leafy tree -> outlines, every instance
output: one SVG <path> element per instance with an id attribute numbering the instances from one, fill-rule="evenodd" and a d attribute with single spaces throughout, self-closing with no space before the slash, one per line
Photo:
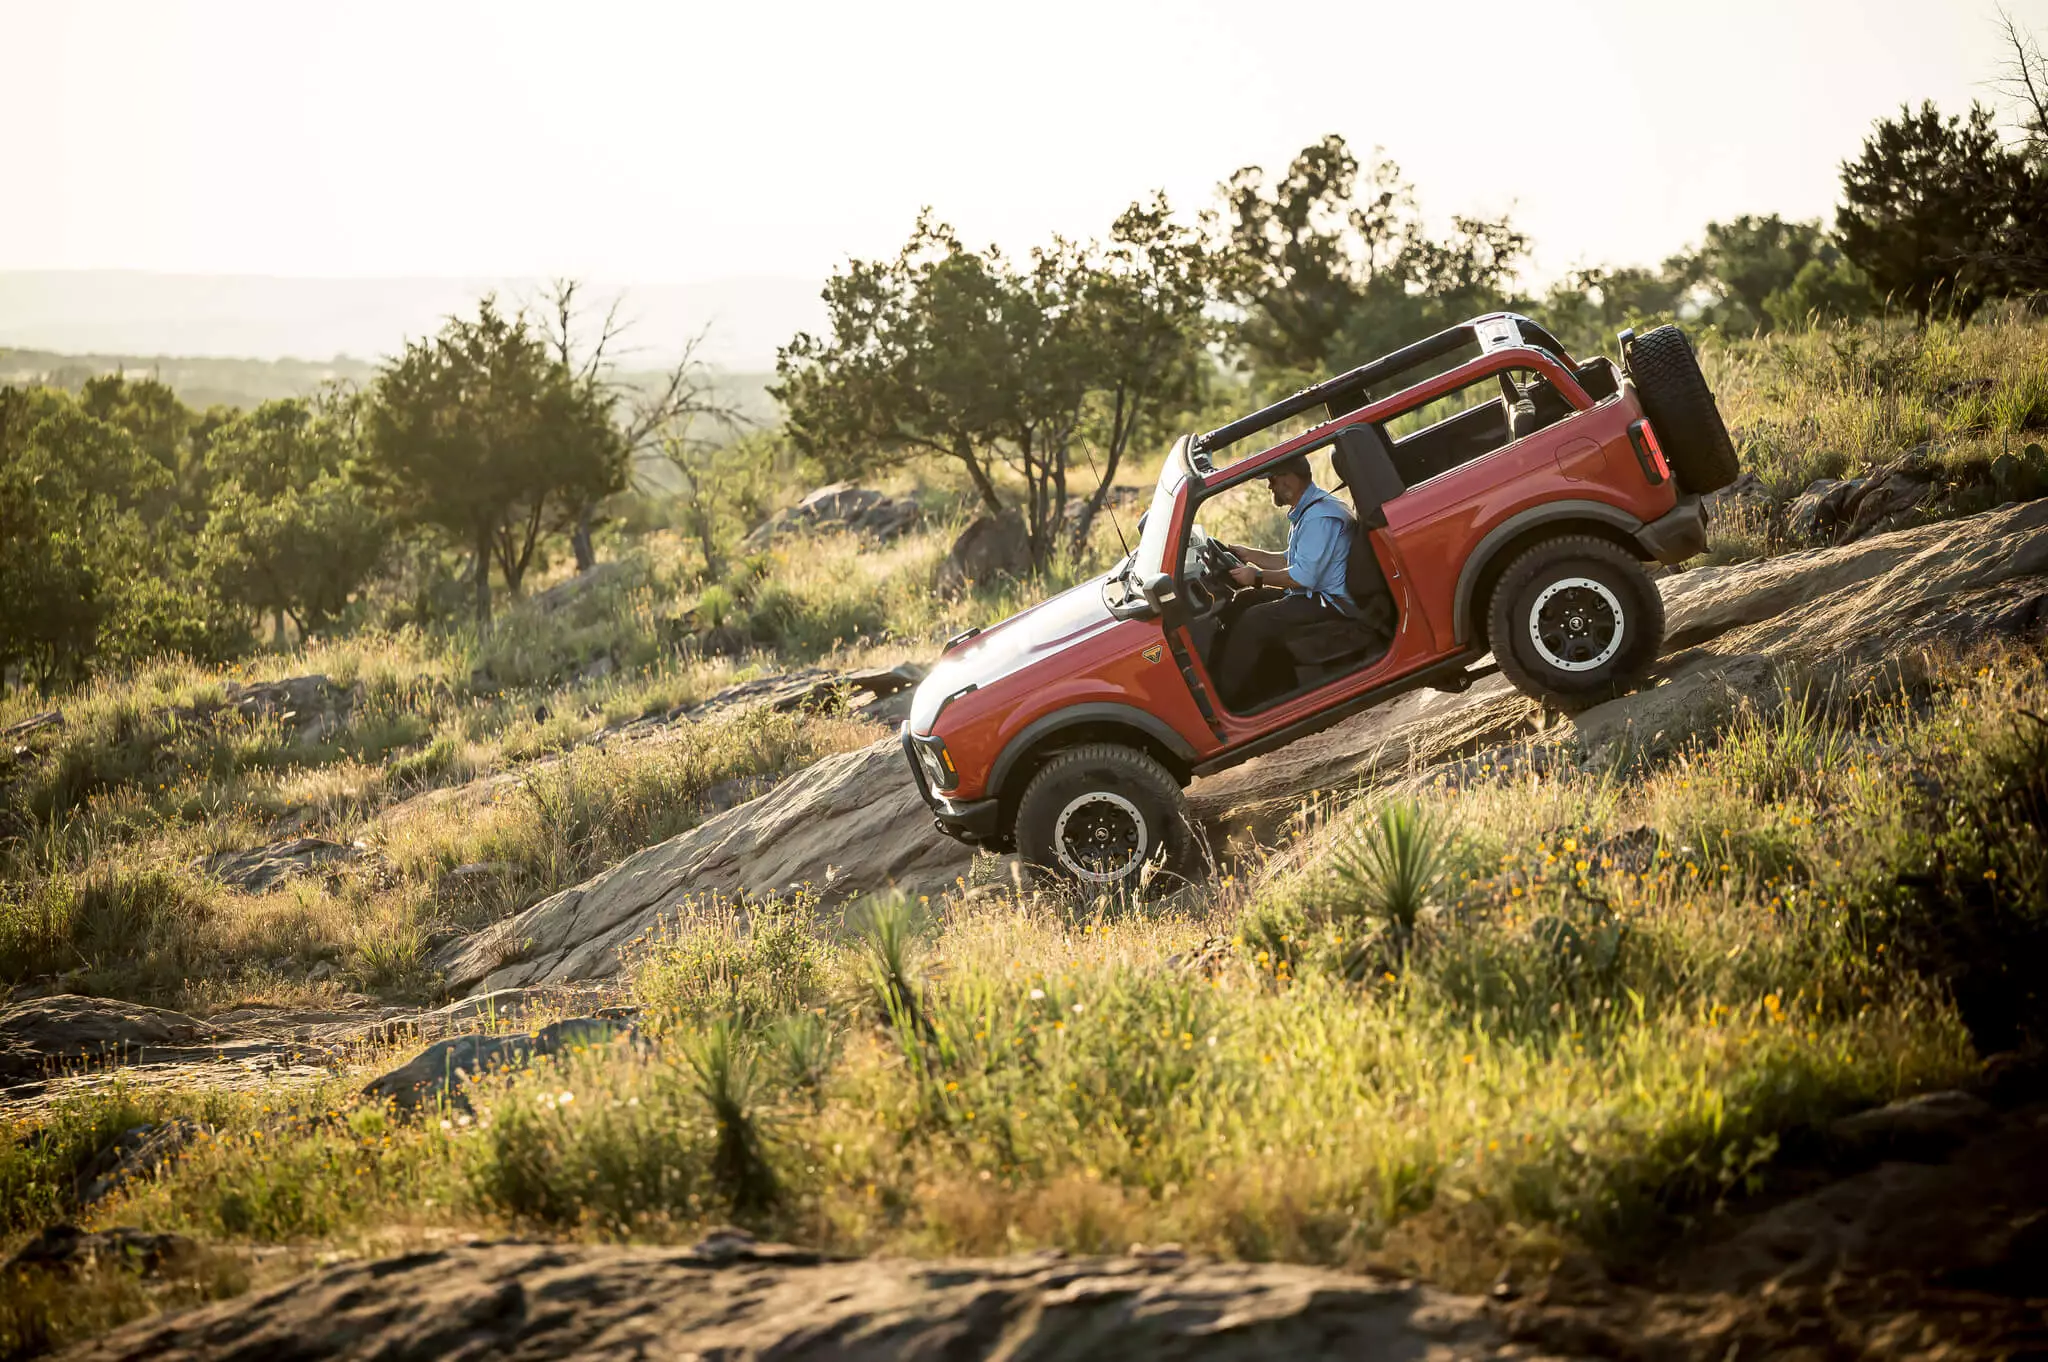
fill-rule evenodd
<path id="1" fill-rule="evenodd" d="M 1766 302 L 1772 294 L 1788 288 L 1808 264 L 1819 260 L 1826 268 L 1841 256 L 1817 221 L 1787 221 L 1776 214 L 1744 215 L 1727 222 L 1708 222 L 1697 261 L 1704 283 L 1717 294 L 1714 320 L 1733 330 L 1768 330 L 1773 322 Z"/>
<path id="2" fill-rule="evenodd" d="M 1855 321 L 1869 314 L 1877 304 L 1868 277 L 1845 257 L 1837 253 L 1831 261 L 1819 257 L 1808 261 L 1790 283 L 1773 291 L 1765 300 L 1765 308 L 1774 327 L 1796 329 L 1812 321 Z"/>
<path id="3" fill-rule="evenodd" d="M 991 391 L 988 381 L 1010 367 L 1012 334 L 1001 313 L 1008 289 L 983 257 L 962 247 L 951 227 L 933 221 L 928 210 L 919 216 L 908 242 L 893 260 L 851 261 L 831 278 L 822 295 L 828 314 L 827 334 L 800 333 L 778 352 L 778 382 L 768 390 L 785 408 L 787 430 L 795 447 L 835 477 L 853 476 L 921 453 L 953 459 L 963 467 L 983 505 L 993 513 L 1004 509 L 988 462 L 999 431 L 1001 397 Z"/>
<path id="4" fill-rule="evenodd" d="M 1226 290 L 1245 312 L 1238 338 L 1255 366 L 1286 371 L 1325 371 L 1387 350 L 1470 315 L 1513 303 L 1513 281 L 1530 243 L 1507 220 L 1457 216 L 1451 233 L 1439 239 L 1428 234 L 1413 193 L 1394 163 L 1377 154 L 1363 165 L 1340 136 L 1330 135 L 1301 151 L 1270 188 L 1262 168 L 1242 168 L 1220 187 L 1225 206 L 1221 232 Z"/>
<path id="5" fill-rule="evenodd" d="M 179 581 L 182 560 L 145 523 L 142 512 L 171 487 L 171 474 L 123 428 L 92 415 L 82 403 L 59 391 L 0 389 L 0 667 L 18 668 L 42 686 L 85 676 L 96 660 L 132 660 L 172 650 L 211 661 L 229 655 L 243 643 L 234 619 L 210 593 Z"/>
<path id="6" fill-rule="evenodd" d="M 279 620 L 289 616 L 302 637 L 325 629 L 379 564 L 391 540 L 389 520 L 356 475 L 360 449 L 356 417 L 362 401 L 350 393 L 331 392 L 316 400 L 292 399 L 269 402 L 217 431 L 206 458 L 215 482 L 214 503 L 199 544 L 198 569 L 229 602 Z"/>
<path id="7" fill-rule="evenodd" d="M 1057 549 L 1074 459 L 1101 451 L 1099 486 L 1084 503 L 1078 531 L 1085 536 L 1130 445 L 1154 428 L 1163 410 L 1196 394 L 1202 377 L 1211 265 L 1197 232 L 1173 221 L 1169 203 L 1158 195 L 1121 213 L 1104 244 L 1056 239 L 1021 262 L 963 246 L 952 229 L 922 214 L 904 248 L 893 261 L 853 261 L 826 286 L 830 336 L 799 335 L 780 355 L 774 395 L 786 406 L 790 441 L 834 476 L 854 476 L 919 453 L 953 459 L 966 470 L 985 508 L 1004 510 L 994 471 L 1007 467 L 1023 490 L 1019 508 L 1036 565 L 1044 566 Z"/>
<path id="8" fill-rule="evenodd" d="M 390 504 L 421 523 L 437 526 L 474 553 L 475 613 L 480 628 L 491 621 L 490 566 L 496 563 L 508 589 L 516 595 L 545 535 L 560 529 L 572 509 L 615 482 L 624 455 L 608 402 L 566 367 L 523 313 L 507 316 L 486 296 L 473 319 L 451 318 L 435 338 L 409 343 L 402 356 L 381 370 L 369 403 L 367 477 L 386 492 Z"/>
<path id="9" fill-rule="evenodd" d="M 1131 204 L 1113 223 L 1106 244 L 1087 252 L 1075 267 L 1080 337 L 1093 393 L 1085 412 L 1080 435 L 1103 454 L 1097 485 L 1070 529 L 1075 545 L 1084 544 L 1111 490 L 1121 462 L 1135 441 L 1156 437 L 1167 413 L 1198 399 L 1212 366 L 1206 346 L 1214 330 L 1207 313 L 1214 286 L 1214 263 L 1197 231 L 1175 221 L 1165 196 Z"/>
<path id="10" fill-rule="evenodd" d="M 2024 159 L 2001 145 L 1990 110 L 1975 104 L 1967 116 L 1942 116 L 1930 100 L 1917 111 L 1902 107 L 1898 118 L 1880 120 L 1856 160 L 1843 164 L 1838 233 L 1844 253 L 1867 274 L 1876 290 L 1911 307 L 1923 323 L 1937 305 L 1966 318 L 2002 283 L 1997 262 L 2013 230 L 2014 216 L 2032 186 Z"/>

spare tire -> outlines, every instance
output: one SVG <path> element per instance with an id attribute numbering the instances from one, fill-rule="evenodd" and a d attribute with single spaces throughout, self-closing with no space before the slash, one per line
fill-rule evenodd
<path id="1" fill-rule="evenodd" d="M 1702 496 L 1732 484 L 1740 473 L 1735 449 L 1689 341 L 1678 327 L 1664 324 L 1636 338 L 1623 356 L 1643 407 L 1680 488 Z"/>

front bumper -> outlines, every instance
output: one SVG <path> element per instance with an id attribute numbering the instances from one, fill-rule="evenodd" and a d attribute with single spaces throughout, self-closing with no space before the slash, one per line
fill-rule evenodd
<path id="1" fill-rule="evenodd" d="M 1673 566 L 1706 551 L 1706 520 L 1702 502 L 1697 495 L 1682 494 L 1676 507 L 1658 519 L 1643 525 L 1636 532 L 1636 537 L 1646 551 L 1659 562 Z"/>
<path id="2" fill-rule="evenodd" d="M 935 827 L 972 847 L 996 847 L 1000 839 L 1000 799 L 955 801 L 935 792 L 919 759 L 910 727 L 906 721 L 899 730 L 900 740 L 920 796 L 934 814 Z"/>

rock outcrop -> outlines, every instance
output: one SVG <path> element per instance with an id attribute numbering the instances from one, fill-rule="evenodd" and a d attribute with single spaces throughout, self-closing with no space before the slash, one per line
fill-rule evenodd
<path id="1" fill-rule="evenodd" d="M 0 1081 L 27 1077 L 59 1064 L 136 1058 L 147 1050 L 199 1046 L 213 1037 L 213 1028 L 185 1014 L 136 1003 L 66 994 L 23 1002 L 0 1011 Z"/>
<path id="2" fill-rule="evenodd" d="M 539 1058 L 611 1044 L 637 1035 L 632 1022 L 622 1017 L 574 1017 L 550 1024 L 533 1034 L 465 1035 L 438 1041 L 400 1067 L 377 1078 L 364 1087 L 360 1096 L 373 1102 L 390 1103 L 403 1112 L 446 1103 L 465 1110 L 469 1105 L 462 1086 L 470 1079 L 491 1072 L 522 1067 Z"/>
<path id="3" fill-rule="evenodd" d="M 229 886 L 250 893 L 264 893 L 294 878 L 352 863 L 363 856 L 363 847 L 311 836 L 293 838 L 241 851 L 221 851 L 195 860 L 190 868 L 196 873 L 212 876 Z"/>
<path id="4" fill-rule="evenodd" d="M 2048 629 L 2048 500 L 1747 564 L 1689 570 L 1660 579 L 1669 622 L 1666 658 L 1646 689 L 1542 729 L 1542 742 L 1594 760 L 1623 743 L 1638 752 L 1671 747 L 1716 722 L 1739 703 L 1773 704 L 1785 676 L 1805 671 L 1819 684 L 1858 684 L 1887 669 L 1911 669 L 1927 647 Z M 516 916 L 486 935 L 450 944 L 437 960 L 455 989 L 605 978 L 619 969 L 618 948 L 700 894 L 761 895 L 805 881 L 843 896 L 894 886 L 915 894 L 946 887 L 969 868 L 968 851 L 935 831 L 893 739 L 816 764 L 773 789 Z M 1214 830 L 1264 833 L 1315 792 L 1371 788 L 1495 746 L 1526 741 L 1544 724 L 1541 708 L 1494 677 L 1459 695 L 1419 692 L 1192 787 L 1194 811 Z"/>
<path id="5" fill-rule="evenodd" d="M 673 1358 L 781 1359 L 785 1362 L 895 1362 L 899 1359 L 1004 1359 L 1011 1362 L 1113 1357 L 1214 1360 L 1405 1358 L 1443 1362 L 1541 1354 L 1507 1345 L 1482 1302 L 1392 1280 L 1300 1266 L 1195 1262 L 1172 1250 L 1090 1260 L 1054 1254 L 999 1260 L 837 1261 L 728 1234 L 689 1249 L 507 1243 L 474 1245 L 330 1267 L 274 1290 L 125 1328 L 72 1352 L 77 1362 L 129 1359 L 386 1358 Z"/>
<path id="6" fill-rule="evenodd" d="M 964 846 L 938 833 L 907 774 L 901 749 L 892 738 L 858 751 L 830 757 L 790 777 L 761 798 L 742 804 L 538 904 L 479 935 L 450 943 L 434 959 L 454 990 L 479 990 L 607 977 L 620 969 L 619 948 L 653 927 L 660 918 L 687 911 L 690 899 L 699 895 L 763 896 L 809 884 L 840 897 L 895 887 L 914 893 L 936 892 L 966 873 L 972 856 Z"/>
<path id="7" fill-rule="evenodd" d="M 1014 511 L 996 515 L 985 514 L 970 522 L 957 538 L 945 559 L 939 564 L 934 577 L 934 589 L 942 595 L 955 595 L 979 583 L 1022 575 L 1030 566 L 1030 544 L 1024 521 Z"/>
<path id="8" fill-rule="evenodd" d="M 916 525 L 921 517 L 916 503 L 908 498 L 894 498 L 878 491 L 842 482 L 815 489 L 797 503 L 758 525 L 742 540 L 742 550 L 751 552 L 766 548 L 778 536 L 803 530 L 855 532 L 882 541 L 893 539 Z"/>

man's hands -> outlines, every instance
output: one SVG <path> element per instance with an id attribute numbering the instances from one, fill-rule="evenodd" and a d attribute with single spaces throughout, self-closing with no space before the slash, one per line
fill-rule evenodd
<path id="1" fill-rule="evenodd" d="M 1230 571 L 1231 580 L 1240 587 L 1249 588 L 1270 584 L 1285 586 L 1294 585 L 1285 572 L 1286 563 L 1285 554 L 1232 544 L 1223 546 L 1242 561 L 1240 566 Z"/>

